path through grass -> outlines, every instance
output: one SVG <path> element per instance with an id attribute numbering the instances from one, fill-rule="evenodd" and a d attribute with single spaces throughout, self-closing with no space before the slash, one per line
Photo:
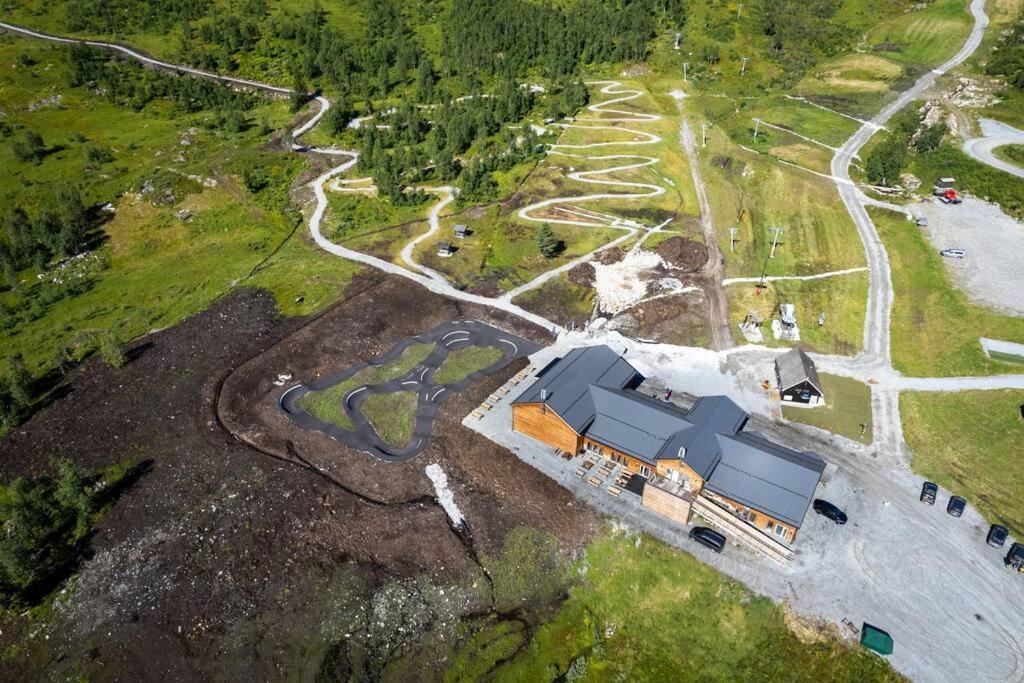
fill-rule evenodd
<path id="1" fill-rule="evenodd" d="M 342 403 L 345 396 L 352 390 L 362 385 L 382 384 L 402 376 L 424 360 L 434 348 L 434 344 L 413 343 L 405 349 L 401 356 L 390 363 L 378 367 L 370 366 L 356 373 L 344 381 L 319 391 L 311 391 L 298 400 L 298 406 L 317 419 L 327 423 L 334 424 L 346 429 L 354 429 L 354 423 L 344 409 Z"/>

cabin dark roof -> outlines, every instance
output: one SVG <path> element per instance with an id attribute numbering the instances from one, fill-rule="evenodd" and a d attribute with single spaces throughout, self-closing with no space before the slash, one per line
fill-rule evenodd
<path id="1" fill-rule="evenodd" d="M 543 402 L 578 433 L 582 434 L 593 420 L 596 414 L 590 390 L 591 386 L 615 389 L 621 389 L 642 378 L 637 370 L 606 345 L 576 348 L 543 369 L 535 382 L 512 403 L 519 404 Z M 543 391 L 547 398 L 541 399 Z"/>
<path id="2" fill-rule="evenodd" d="M 451 243 L 447 241 L 442 241 L 437 243 L 437 247 L 439 251 L 448 251 L 451 247 Z"/>
<path id="3" fill-rule="evenodd" d="M 542 369 L 536 381 L 512 402 L 516 404 L 539 403 L 545 391 L 545 404 L 579 434 L 653 465 L 659 460 L 679 458 L 706 482 L 707 489 L 800 527 L 826 464 L 816 454 L 797 452 L 772 442 L 756 432 L 743 432 L 749 414 L 726 396 L 701 396 L 689 411 L 628 389 L 643 376 L 608 346 L 578 347 Z"/>
<path id="4" fill-rule="evenodd" d="M 806 381 L 814 387 L 820 395 L 824 393 L 813 361 L 801 348 L 794 348 L 776 357 L 776 364 L 780 385 L 780 391 L 784 392 Z"/>
<path id="5" fill-rule="evenodd" d="M 652 464 L 668 441 L 679 431 L 692 428 L 693 424 L 687 418 L 687 412 L 672 405 L 632 391 L 613 390 L 591 385 L 590 392 L 596 415 L 585 433 L 590 438 Z"/>
<path id="6" fill-rule="evenodd" d="M 825 466 L 824 462 L 814 453 L 800 453 L 774 443 L 757 432 L 744 432 L 731 436 L 717 435 L 720 458 L 705 485 L 708 489 L 738 502 L 766 513 L 777 519 L 797 527 L 801 525 Z"/>

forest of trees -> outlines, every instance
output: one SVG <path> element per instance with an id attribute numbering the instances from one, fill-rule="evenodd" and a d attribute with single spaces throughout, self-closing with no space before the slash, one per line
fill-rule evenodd
<path id="1" fill-rule="evenodd" d="M 23 208 L 17 205 L 9 206 L 0 216 L 0 271 L 7 286 L 15 287 L 17 282 L 16 271 L 33 265 L 42 270 L 52 259 L 76 255 L 85 245 L 90 222 L 87 208 L 82 201 L 78 188 L 68 183 L 60 183 L 50 190 L 41 204 L 42 208 L 32 216 Z"/>
<path id="2" fill-rule="evenodd" d="M 762 31 L 769 41 L 770 57 L 782 67 L 784 73 L 781 80 L 786 83 L 793 82 L 806 72 L 810 67 L 824 58 L 833 56 L 846 49 L 856 40 L 856 35 L 850 28 L 835 20 L 836 13 L 843 5 L 842 0 L 759 0 L 759 15 L 762 19 Z"/>

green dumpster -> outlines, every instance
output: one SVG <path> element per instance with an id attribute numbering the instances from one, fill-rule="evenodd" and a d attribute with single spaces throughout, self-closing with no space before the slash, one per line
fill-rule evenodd
<path id="1" fill-rule="evenodd" d="M 893 651 L 893 640 L 889 633 L 865 622 L 863 624 L 862 633 L 860 641 L 861 645 L 882 655 L 891 655 Z"/>

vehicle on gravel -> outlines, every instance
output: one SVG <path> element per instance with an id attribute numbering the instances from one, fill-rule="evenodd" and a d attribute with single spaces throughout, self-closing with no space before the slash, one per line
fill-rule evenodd
<path id="1" fill-rule="evenodd" d="M 1014 544 L 1013 543 L 1004 560 L 1004 564 L 1012 568 L 1020 573 L 1024 573 L 1024 544 L 1018 542 Z"/>
<path id="2" fill-rule="evenodd" d="M 823 499 L 815 499 L 813 502 L 813 510 L 818 514 L 823 516 L 839 525 L 844 525 L 848 520 L 847 515 L 837 506 Z"/>
<path id="3" fill-rule="evenodd" d="M 955 517 L 961 517 L 966 506 L 966 500 L 959 496 L 951 496 L 947 505 L 947 513 Z"/>
<path id="4" fill-rule="evenodd" d="M 994 523 L 990 528 L 985 541 L 991 546 L 997 548 L 1001 548 L 1003 547 L 1008 536 L 1008 531 L 1006 527 Z"/>
<path id="5" fill-rule="evenodd" d="M 923 485 L 920 497 L 921 502 L 924 502 L 934 506 L 938 490 L 937 484 L 925 481 Z"/>
<path id="6" fill-rule="evenodd" d="M 951 258 L 956 258 L 961 259 L 965 258 L 965 250 L 958 248 L 948 248 L 940 250 L 940 255 L 944 257 Z"/>
<path id="7" fill-rule="evenodd" d="M 726 545 L 726 539 L 724 535 L 710 528 L 701 526 L 697 526 L 689 531 L 689 538 L 695 541 L 717 553 L 721 553 Z"/>

